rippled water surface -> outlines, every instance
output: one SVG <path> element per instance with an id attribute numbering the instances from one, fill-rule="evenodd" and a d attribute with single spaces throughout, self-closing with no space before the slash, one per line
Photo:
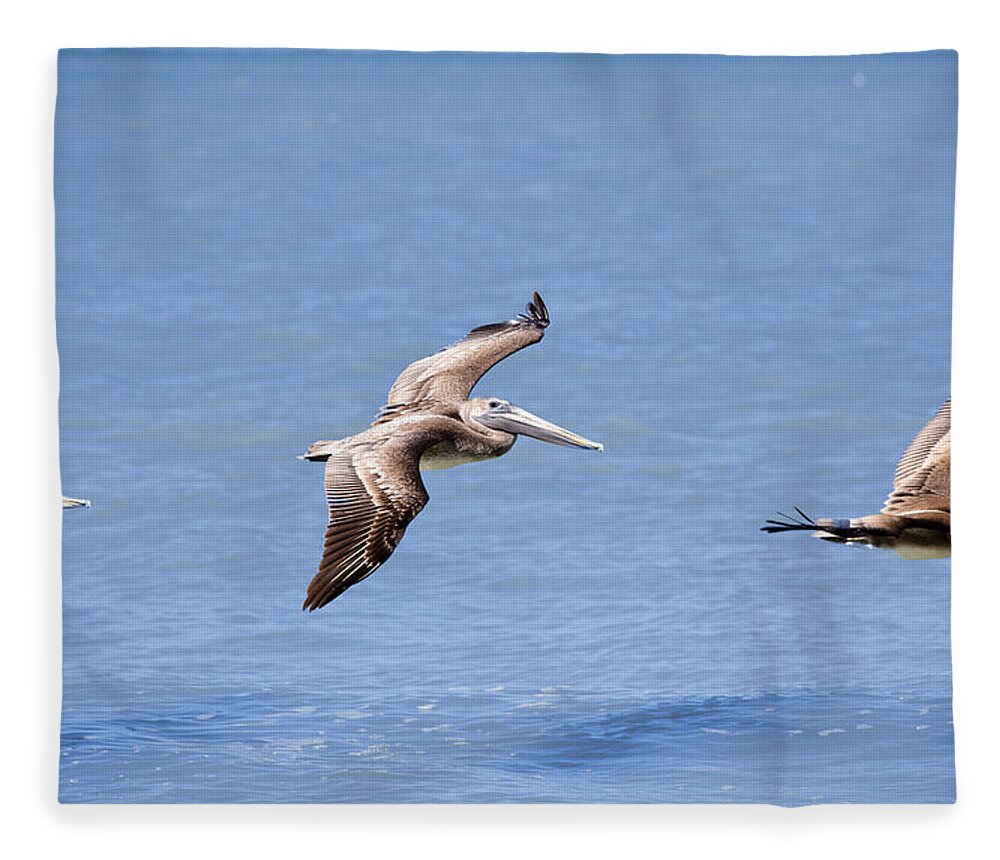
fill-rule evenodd
<path id="1" fill-rule="evenodd" d="M 951 53 L 808 59 L 246 52 L 73 52 L 62 54 L 57 124 L 58 300 L 63 490 L 94 505 L 64 514 L 64 698 L 59 795 L 64 802 L 948 802 L 953 799 L 948 560 L 921 561 L 757 530 L 775 510 L 797 505 L 813 515 L 857 516 L 880 508 L 899 454 L 948 393 L 956 58 Z M 554 320 L 543 343 L 501 364 L 478 386 L 606 444 L 603 455 L 523 440 L 503 459 L 424 476 L 432 499 L 384 569 L 316 614 L 298 610 L 319 556 L 326 519 L 321 467 L 294 459 L 312 440 L 349 435 L 365 427 L 401 368 L 480 324 L 512 316 L 538 288 Z"/>

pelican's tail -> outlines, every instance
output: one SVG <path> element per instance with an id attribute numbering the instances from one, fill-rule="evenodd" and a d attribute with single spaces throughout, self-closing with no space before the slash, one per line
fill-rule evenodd
<path id="1" fill-rule="evenodd" d="M 322 440 L 313 443 L 309 446 L 306 452 L 297 458 L 301 460 L 317 462 L 323 462 L 327 461 L 333 452 L 337 442 Z"/>

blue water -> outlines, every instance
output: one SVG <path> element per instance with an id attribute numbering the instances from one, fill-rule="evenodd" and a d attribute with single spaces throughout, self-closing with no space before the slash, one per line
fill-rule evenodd
<path id="1" fill-rule="evenodd" d="M 59 799 L 65 802 L 949 802 L 954 799 L 949 648 L 949 565 L 757 531 L 776 509 L 846 517 L 878 510 L 900 453 L 949 392 L 951 251 L 957 60 L 952 53 L 805 59 L 206 51 L 67 51 L 60 56 L 56 173 L 63 492 L 94 501 L 63 516 L 64 690 Z M 425 475 L 431 500 L 384 569 L 316 614 L 298 609 L 318 561 L 326 522 L 322 467 L 294 459 L 310 442 L 363 430 L 401 368 L 469 330 L 518 312 L 536 288 L 553 315 L 545 341 L 499 366 L 478 386 L 607 445 L 603 454 L 522 441 L 503 459 Z"/>

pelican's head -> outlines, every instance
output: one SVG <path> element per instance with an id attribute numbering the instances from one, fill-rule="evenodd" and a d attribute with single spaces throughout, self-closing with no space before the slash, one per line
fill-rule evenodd
<path id="1" fill-rule="evenodd" d="M 589 440 L 545 420 L 502 399 L 493 397 L 470 398 L 463 410 L 463 418 L 480 424 L 488 428 L 515 435 L 526 435 L 542 441 L 560 445 L 603 451 L 603 445 Z"/>

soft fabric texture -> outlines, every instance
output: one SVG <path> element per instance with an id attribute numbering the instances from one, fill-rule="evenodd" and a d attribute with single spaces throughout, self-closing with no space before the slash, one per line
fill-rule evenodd
<path id="1" fill-rule="evenodd" d="M 950 560 L 864 546 L 853 520 L 924 509 L 893 481 L 897 463 L 950 395 L 950 324 L 957 59 L 952 51 L 841 57 L 642 56 L 271 50 L 72 50 L 60 53 L 55 162 L 62 491 L 76 505 L 63 511 L 64 689 L 59 797 L 65 803 L 949 803 L 955 799 L 949 631 Z M 414 477 L 418 458 L 438 467 L 462 460 L 446 421 L 512 421 L 498 398 L 596 442 L 587 450 L 525 437 L 501 456 Z M 468 366 L 432 380 L 423 363 L 388 394 L 406 368 L 485 325 L 478 338 L 524 338 L 471 391 L 486 401 L 460 415 Z M 381 440 L 421 422 L 434 411 L 434 448 L 406 454 L 408 495 L 392 482 L 387 448 L 323 448 L 368 432 Z M 909 481 L 944 437 L 937 427 L 903 464 Z M 943 503 L 940 459 L 933 466 L 937 528 Z M 329 575 L 306 593 L 323 560 Z"/>

